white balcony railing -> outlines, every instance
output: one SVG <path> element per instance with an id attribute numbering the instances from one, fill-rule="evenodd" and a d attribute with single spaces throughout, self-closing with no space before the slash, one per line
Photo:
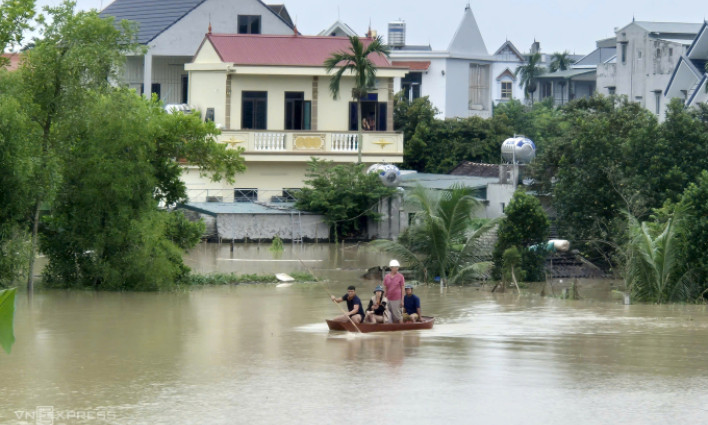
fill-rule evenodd
<path id="1" fill-rule="evenodd" d="M 337 152 L 358 152 L 358 135 L 351 133 L 333 133 L 331 137 L 331 146 L 332 151 Z"/>
<path id="2" fill-rule="evenodd" d="M 253 134 L 254 138 L 254 149 L 258 151 L 285 151 L 285 146 L 286 134 L 278 132 L 257 132 Z"/>

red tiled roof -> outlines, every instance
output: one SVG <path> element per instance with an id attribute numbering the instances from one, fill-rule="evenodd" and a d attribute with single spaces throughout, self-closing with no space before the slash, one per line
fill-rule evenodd
<path id="1" fill-rule="evenodd" d="M 427 71 L 431 65 L 431 61 L 392 61 L 393 66 L 402 67 L 408 67 L 412 71 Z"/>
<path id="2" fill-rule="evenodd" d="M 13 71 L 19 68 L 21 57 L 19 53 L 4 53 L 3 52 L 2 57 L 10 59 L 10 62 L 6 68 L 9 71 Z"/>
<path id="3" fill-rule="evenodd" d="M 207 38 L 213 45 L 223 62 L 239 65 L 311 66 L 322 66 L 324 62 L 332 53 L 340 51 L 349 51 L 350 42 L 347 37 L 312 36 L 290 35 L 262 35 L 240 34 L 207 34 Z M 391 68 L 391 64 L 385 56 L 378 54 L 368 56 L 374 65 L 380 68 Z M 371 43 L 371 39 L 361 38 L 362 43 L 366 46 Z"/>

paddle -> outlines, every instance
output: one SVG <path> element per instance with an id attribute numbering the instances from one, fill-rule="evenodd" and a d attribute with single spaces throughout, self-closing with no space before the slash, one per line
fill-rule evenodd
<path id="1" fill-rule="evenodd" d="M 320 281 L 311 269 L 298 257 L 299 261 L 314 278 L 317 283 L 319 283 L 329 296 L 331 300 L 333 295 L 329 292 L 324 282 Z M 340 310 L 348 319 L 357 331 L 358 333 L 362 333 L 360 329 L 347 313 L 336 301 L 332 300 L 333 303 L 335 303 Z"/>

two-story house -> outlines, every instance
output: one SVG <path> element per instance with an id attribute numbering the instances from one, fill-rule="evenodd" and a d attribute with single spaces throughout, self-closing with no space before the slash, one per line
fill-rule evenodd
<path id="1" fill-rule="evenodd" d="M 125 84 L 141 93 L 154 93 L 166 104 L 187 103 L 189 82 L 184 67 L 192 58 L 209 28 L 216 32 L 225 33 L 269 34 L 292 34 L 294 26 L 288 13 L 283 5 L 267 5 L 259 0 L 116 0 L 99 13 L 102 17 L 111 16 L 117 21 L 128 20 L 138 23 L 138 42 L 146 47 L 147 51 L 145 55 L 131 55 L 126 58 L 126 65 L 120 83 Z"/>
<path id="2" fill-rule="evenodd" d="M 350 50 L 350 41 L 347 37 L 286 35 L 207 34 L 192 61 L 184 67 L 189 75 L 189 103 L 200 110 L 204 119 L 212 120 L 224 129 L 218 139 L 233 148 L 243 148 L 248 172 L 237 176 L 236 187 L 211 182 L 200 177 L 196 169 L 187 167 L 184 176 L 192 202 L 210 196 L 217 196 L 224 201 L 274 201 L 291 199 L 290 189 L 302 188 L 308 161 L 313 157 L 330 160 L 336 163 L 356 162 L 360 143 L 362 148 L 362 161 L 366 163 L 401 163 L 403 158 L 403 136 L 393 131 L 393 80 L 406 74 L 407 69 L 393 66 L 385 56 L 377 54 L 368 57 L 377 68 L 375 88 L 362 101 L 362 116 L 372 123 L 374 129 L 364 132 L 360 141 L 357 130 L 357 109 L 351 95 L 354 84 L 354 76 L 345 73 L 341 81 L 339 98 L 334 100 L 329 87 L 331 76 L 322 65 L 334 52 Z M 362 39 L 363 43 L 370 43 L 372 39 Z"/>

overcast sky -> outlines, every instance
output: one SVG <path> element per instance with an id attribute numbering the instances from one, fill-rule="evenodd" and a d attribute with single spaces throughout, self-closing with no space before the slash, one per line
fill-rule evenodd
<path id="1" fill-rule="evenodd" d="M 471 0 L 470 3 L 489 53 L 493 53 L 507 39 L 511 41 L 523 52 L 527 52 L 534 39 L 540 41 L 542 51 L 550 53 L 567 50 L 571 53 L 582 54 L 588 53 L 595 48 L 595 41 L 614 36 L 614 28 L 623 26 L 631 22 L 633 17 L 637 20 L 648 21 L 701 23 L 708 15 L 708 0 Z M 273 4 L 284 3 L 301 33 L 311 36 L 327 28 L 339 18 L 361 35 L 365 34 L 370 21 L 373 28 L 386 39 L 388 22 L 401 19 L 407 23 L 407 44 L 430 44 L 435 51 L 446 49 L 462 17 L 467 0 L 265 0 Z M 79 9 L 104 8 L 113 0 L 76 0 Z M 61 0 L 37 0 L 40 5 L 57 5 Z"/>

